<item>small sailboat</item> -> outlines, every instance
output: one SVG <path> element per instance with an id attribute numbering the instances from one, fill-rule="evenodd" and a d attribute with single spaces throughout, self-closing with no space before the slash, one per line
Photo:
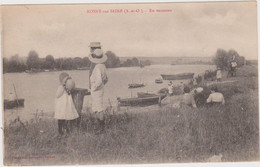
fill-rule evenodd
<path id="1" fill-rule="evenodd" d="M 20 98 L 18 98 L 14 84 L 13 85 L 15 94 L 14 94 L 11 92 L 10 91 L 9 97 L 8 99 L 4 99 L 4 109 L 11 109 L 20 107 L 24 107 L 24 99 Z"/>

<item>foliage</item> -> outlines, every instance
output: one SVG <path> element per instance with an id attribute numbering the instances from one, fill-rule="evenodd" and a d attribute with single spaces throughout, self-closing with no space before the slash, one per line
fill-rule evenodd
<path id="1" fill-rule="evenodd" d="M 213 60 L 217 67 L 221 67 L 219 68 L 229 70 L 230 66 L 230 62 L 233 60 L 237 62 L 237 67 L 239 67 L 243 66 L 245 62 L 245 58 L 244 57 L 239 55 L 236 51 L 232 49 L 228 51 L 228 52 L 223 49 L 218 49 L 215 56 Z"/>
<path id="2" fill-rule="evenodd" d="M 53 56 L 51 55 L 47 55 L 45 59 L 44 65 L 44 69 L 54 69 L 55 61 Z"/>
<path id="3" fill-rule="evenodd" d="M 151 61 L 149 60 L 141 60 L 140 63 L 145 66 L 147 66 L 151 65 Z"/>
<path id="4" fill-rule="evenodd" d="M 35 71 L 50 70 L 75 70 L 77 69 L 90 67 L 91 62 L 90 61 L 88 57 L 82 57 L 84 58 L 79 57 L 71 58 L 59 58 L 55 59 L 52 55 L 48 55 L 44 58 L 39 58 L 38 53 L 33 50 L 29 52 L 28 57 L 27 56 L 25 63 L 17 54 L 8 59 L 7 58 L 3 58 L 3 71 L 4 73 L 13 72 L 23 72 L 27 70 L 33 70 L 38 69 Z M 123 62 L 120 61 L 119 57 L 115 56 L 117 55 L 111 51 L 107 51 L 106 54 L 108 58 L 105 64 L 107 68 L 128 67 L 135 66 L 139 66 L 139 60 L 135 57 L 132 59 L 128 59 L 127 61 Z M 142 65 L 149 65 L 152 63 L 148 60 L 144 60 L 146 61 L 142 61 Z"/>
<path id="5" fill-rule="evenodd" d="M 116 54 L 111 51 L 107 51 L 106 53 L 107 57 L 107 60 L 105 64 L 107 68 L 113 68 L 121 66 L 120 65 L 120 61 L 118 57 L 117 58 Z"/>
<path id="6" fill-rule="evenodd" d="M 20 55 L 15 54 L 17 55 L 12 56 L 9 60 L 7 58 L 3 58 L 3 73 L 12 72 L 18 72 L 25 71 L 27 67 L 28 66 L 24 63 L 26 62 L 23 62 L 19 56 Z"/>
<path id="7" fill-rule="evenodd" d="M 39 69 L 40 61 L 38 54 L 36 51 L 33 50 L 29 52 L 26 64 L 27 64 L 28 68 L 29 69 L 33 69 L 31 68 L 38 69 Z"/>
<path id="8" fill-rule="evenodd" d="M 208 70 L 206 71 L 205 71 L 204 75 L 204 79 L 207 80 L 213 80 L 211 81 L 215 80 L 216 75 L 217 71 L 218 70 Z"/>
<path id="9" fill-rule="evenodd" d="M 135 57 L 131 59 L 128 59 L 121 64 L 121 67 L 129 67 L 136 66 L 140 66 L 139 60 Z"/>

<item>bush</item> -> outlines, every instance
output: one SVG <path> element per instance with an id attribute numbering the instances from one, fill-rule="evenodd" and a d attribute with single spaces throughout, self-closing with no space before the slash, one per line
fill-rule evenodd
<path id="1" fill-rule="evenodd" d="M 211 80 L 212 81 L 216 79 L 216 76 L 217 70 L 207 70 L 206 72 L 205 70 L 204 79 L 207 80 Z"/>

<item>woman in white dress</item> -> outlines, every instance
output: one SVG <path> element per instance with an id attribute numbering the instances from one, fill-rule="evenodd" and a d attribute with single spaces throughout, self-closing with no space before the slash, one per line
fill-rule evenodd
<path id="1" fill-rule="evenodd" d="M 92 112 L 94 112 L 102 130 L 104 130 L 105 123 L 104 118 L 104 112 L 106 108 L 105 107 L 103 103 L 104 87 L 105 84 L 107 83 L 108 79 L 106 72 L 105 61 L 107 60 L 107 56 L 105 55 L 101 49 L 96 49 L 93 51 L 94 52 L 90 54 L 89 59 L 91 61 L 90 76 L 90 85 L 92 101 Z"/>
<path id="2" fill-rule="evenodd" d="M 68 123 L 78 118 L 79 116 L 74 104 L 73 101 L 70 91 L 66 88 L 66 81 L 69 79 L 71 79 L 67 73 L 64 72 L 59 75 L 60 85 L 59 85 L 56 93 L 55 102 L 55 111 L 54 118 L 58 120 L 58 131 L 60 135 L 63 135 L 64 134 L 64 130 L 67 132 L 71 131 L 67 125 L 72 123 Z"/>

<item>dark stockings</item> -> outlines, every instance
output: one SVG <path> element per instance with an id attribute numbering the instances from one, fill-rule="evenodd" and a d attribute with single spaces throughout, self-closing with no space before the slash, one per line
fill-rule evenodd
<path id="1" fill-rule="evenodd" d="M 67 121 L 65 120 L 58 120 L 58 131 L 60 135 L 63 135 L 65 130 L 67 131 L 68 127 L 67 125 Z"/>

